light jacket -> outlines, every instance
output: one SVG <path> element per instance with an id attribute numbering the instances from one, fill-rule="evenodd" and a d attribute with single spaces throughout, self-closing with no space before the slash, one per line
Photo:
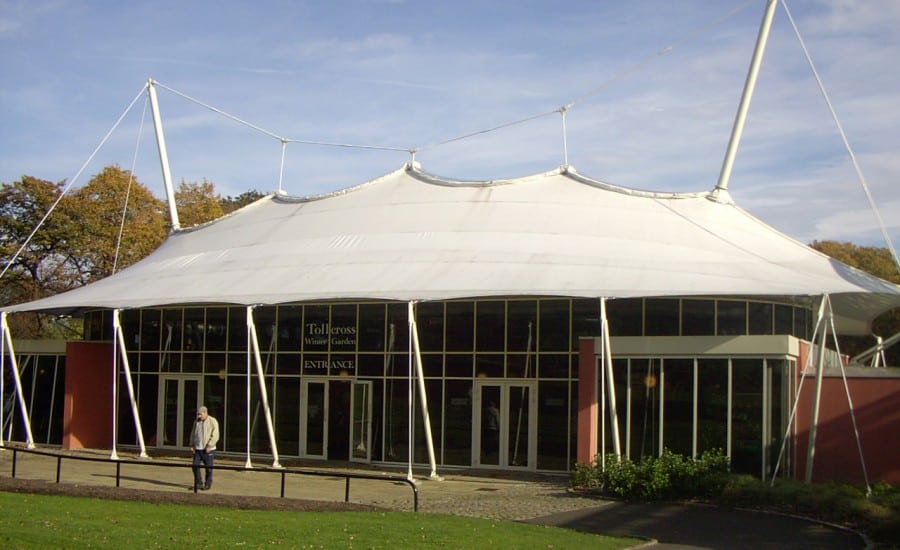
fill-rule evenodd
<path id="1" fill-rule="evenodd" d="M 203 431 L 201 440 L 197 442 L 197 427 L 195 422 L 191 435 L 191 446 L 193 449 L 202 448 L 208 448 L 214 450 L 219 439 L 219 426 L 217 420 L 211 416 L 207 416 L 206 420 L 202 422 Z"/>

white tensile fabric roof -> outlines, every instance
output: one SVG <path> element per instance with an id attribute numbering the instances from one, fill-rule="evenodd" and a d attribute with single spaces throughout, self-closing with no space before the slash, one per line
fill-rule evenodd
<path id="1" fill-rule="evenodd" d="M 159 249 L 138 263 L 110 277 L 56 296 L 5 309 L 9 311 L 38 310 L 69 311 L 90 308 L 133 308 L 174 304 L 264 304 L 343 299 L 434 300 L 496 296 L 634 297 L 675 296 L 806 297 L 830 294 L 840 332 L 865 333 L 876 314 L 900 306 L 900 288 L 837 262 L 780 233 L 738 208 L 725 194 L 714 201 L 711 193 L 654 193 L 624 189 L 585 178 L 570 168 L 518 179 L 475 183 L 450 181 L 429 175 L 411 164 L 375 180 L 332 194 L 303 198 L 270 195 L 230 215 L 200 227 L 172 233 Z"/>

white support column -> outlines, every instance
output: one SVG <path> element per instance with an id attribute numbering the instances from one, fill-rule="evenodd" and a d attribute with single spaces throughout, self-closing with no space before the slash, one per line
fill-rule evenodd
<path id="1" fill-rule="evenodd" d="M 158 148 L 164 184 L 166 193 L 169 212 L 173 230 L 180 230 L 180 223 L 175 198 L 174 188 L 171 176 L 167 151 L 161 118 L 154 82 L 151 78 L 147 85 Z"/>
<path id="2" fill-rule="evenodd" d="M 819 350 L 816 367 L 815 392 L 813 396 L 807 455 L 805 473 L 805 483 L 811 483 L 812 479 L 814 457 L 823 380 L 827 334 L 829 323 L 824 321 L 824 315 L 831 319 L 832 313 L 829 296 L 827 294 L 822 296 L 822 304 L 820 308 L 820 316 L 819 323 L 820 327 Z"/>
<path id="3" fill-rule="evenodd" d="M 869 479 L 863 451 L 858 427 L 855 415 L 855 409 L 852 400 L 847 379 L 846 372 L 843 361 L 841 361 L 840 366 L 841 374 L 846 395 L 851 421 L 861 465 L 863 476 L 867 491 L 867 496 L 872 496 L 872 491 Z M 829 318 L 832 334 L 835 339 L 835 347 L 840 357 L 840 352 L 836 334 L 833 315 Z"/>
<path id="4" fill-rule="evenodd" d="M 419 393 L 426 439 L 427 448 L 431 470 L 430 477 L 434 479 L 440 479 L 436 470 L 436 463 L 430 419 L 427 403 L 426 391 L 422 366 L 422 361 L 418 335 L 417 324 L 415 317 L 414 301 L 409 302 L 409 314 L 413 346 L 415 353 L 415 362 Z"/>
<path id="5" fill-rule="evenodd" d="M 146 452 L 145 440 L 144 440 L 141 422 L 133 386 L 132 375 L 123 333 L 120 322 L 120 309 L 113 309 L 113 320 L 114 336 L 122 359 L 122 363 L 124 368 L 126 384 L 129 396 L 131 408 L 139 443 L 141 458 L 149 458 Z"/>
<path id="6" fill-rule="evenodd" d="M 801 374 L 799 379 L 796 383 L 793 402 L 778 456 L 770 481 L 770 486 L 774 486 L 787 446 L 792 430 L 796 435 L 797 427 L 795 420 L 800 398 L 805 378 L 811 364 L 812 345 L 809 350 L 806 356 L 805 364 L 801 367 Z M 823 316 L 825 301 L 821 301 L 813 334 L 817 335 L 823 322 Z M 731 403 L 729 400 L 728 411 L 729 416 L 728 451 L 728 457 L 731 458 Z M 729 370 L 729 396 L 731 396 L 732 376 L 730 367 Z M 791 380 L 796 380 L 796 375 L 792 373 Z M 729 358 L 729 365 L 732 363 Z"/>
<path id="7" fill-rule="evenodd" d="M 246 324 L 247 337 L 246 368 L 246 455 L 245 468 L 252 469 L 251 452 L 251 383 L 252 379 L 251 374 L 252 350 L 250 345 L 251 337 L 251 326 L 249 320 Z M 248 320 L 250 317 L 248 310 Z"/>
<path id="8" fill-rule="evenodd" d="M 112 435 L 110 459 L 115 460 L 120 459 L 117 453 L 118 421 L 118 354 L 115 343 L 112 347 L 112 366 L 111 407 Z"/>
<path id="9" fill-rule="evenodd" d="M 10 331 L 6 320 L 7 312 L 3 310 L 0 314 L 0 337 L 2 337 L 2 341 L 0 345 L 9 351 L 10 365 L 11 370 L 18 402 L 25 429 L 26 441 L 26 447 L 30 449 L 35 447 L 31 426 L 29 413 L 26 406 L 22 389 L 20 376 Z M 0 372 L 0 377 L 2 377 L 2 372 Z M 0 441 L 2 441 L 2 436 L 0 436 Z M 1 415 L 3 409 L 0 409 Z"/>
<path id="10" fill-rule="evenodd" d="M 600 303 L 600 311 L 602 330 L 602 345 L 605 379 L 609 404 L 611 429 L 615 455 L 617 459 L 621 458 L 621 446 L 618 422 L 616 401 L 611 347 L 608 322 L 606 311 L 606 299 L 604 296 Z"/>
<path id="11" fill-rule="evenodd" d="M 271 413 L 269 405 L 264 373 L 260 353 L 257 334 L 252 312 L 255 306 L 247 306 L 247 317 L 248 333 L 250 337 L 250 342 L 248 343 L 252 349 L 256 367 L 258 381 L 260 386 L 260 390 L 261 400 L 264 411 L 270 443 L 273 455 L 273 468 L 281 468 Z"/>
<path id="12" fill-rule="evenodd" d="M 769 0 L 760 27 L 754 52 L 735 120 L 718 181 L 714 192 L 726 191 L 747 115 L 754 90 L 772 22 L 777 5 L 778 0 Z"/>
<path id="13" fill-rule="evenodd" d="M 408 394 L 408 404 L 407 408 L 408 416 L 408 466 L 407 479 L 414 482 L 413 469 L 413 456 L 414 448 L 413 444 L 414 436 L 414 420 L 413 416 L 414 412 L 413 401 L 413 356 L 413 326 L 412 322 L 413 316 L 410 312 L 408 315 L 408 374 L 407 378 Z M 409 308 L 412 309 L 412 302 L 409 302 Z"/>
<path id="14" fill-rule="evenodd" d="M 5 376 L 3 376 L 2 368 L 5 363 L 6 348 L 5 341 L 5 335 L 7 330 L 6 323 L 6 312 L 0 312 L 0 333 L 0 448 L 4 447 L 3 422 L 5 418 Z"/>

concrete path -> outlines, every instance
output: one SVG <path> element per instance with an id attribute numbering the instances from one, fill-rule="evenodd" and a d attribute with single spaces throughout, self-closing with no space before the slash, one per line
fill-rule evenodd
<path id="1" fill-rule="evenodd" d="M 865 540 L 856 533 L 804 519 L 710 506 L 663 504 L 633 504 L 601 500 L 567 491 L 567 476 L 517 475 L 506 472 L 464 472 L 442 473 L 441 479 L 432 479 L 415 471 L 420 513 L 439 513 L 550 525 L 587 532 L 631 536 L 657 541 L 653 548 L 790 549 L 794 548 L 843 549 L 866 548 Z M 401 511 L 413 511 L 413 491 L 407 484 L 389 480 L 395 476 L 405 477 L 406 469 L 373 468 L 349 463 L 298 462 L 287 467 L 335 473 L 334 477 L 290 474 L 284 476 L 283 489 L 285 497 L 312 500 L 343 501 L 348 494 L 349 501 Z M 116 486 L 116 463 L 81 461 L 18 453 L 16 464 L 16 478 L 56 481 L 58 466 L 60 480 L 65 483 Z M 189 453 L 183 455 L 153 458 L 139 465 L 119 464 L 120 487 L 150 490 L 188 491 L 192 483 Z M 283 488 L 281 471 L 257 460 L 251 470 L 216 470 L 213 488 L 208 494 L 249 495 L 279 497 Z M 0 448 L 0 476 L 11 476 L 12 451 Z M 382 476 L 386 479 L 352 479 L 348 485 L 341 474 L 346 472 Z M 244 468 L 246 459 L 219 458 L 215 464 Z M 74 455 L 108 459 L 109 451 L 80 451 Z M 133 460 L 136 456 L 119 454 L 119 458 Z"/>

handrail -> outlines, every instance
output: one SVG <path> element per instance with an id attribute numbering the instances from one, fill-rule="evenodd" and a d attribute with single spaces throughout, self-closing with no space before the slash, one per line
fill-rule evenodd
<path id="1" fill-rule="evenodd" d="M 383 475 L 288 468 L 249 468 L 245 466 L 215 465 L 211 469 L 218 470 L 245 471 L 254 471 L 264 473 L 277 473 L 281 475 L 280 498 L 285 498 L 285 482 L 287 474 L 345 478 L 345 489 L 344 502 L 349 502 L 350 490 L 350 479 L 357 479 L 387 481 L 393 483 L 405 483 L 412 489 L 413 497 L 413 511 L 418 513 L 418 488 L 413 481 L 404 476 Z M 149 461 L 145 459 L 140 460 L 104 458 L 72 455 L 15 446 L 8 443 L 0 449 L 12 450 L 12 458 L 11 477 L 16 478 L 17 452 L 53 457 L 57 458 L 56 475 L 56 483 L 60 483 L 62 459 L 68 459 L 95 462 L 116 463 L 116 488 L 120 487 L 121 469 L 122 464 L 184 468 L 194 468 L 193 464 Z M 196 494 L 198 488 L 195 477 L 193 489 Z"/>

